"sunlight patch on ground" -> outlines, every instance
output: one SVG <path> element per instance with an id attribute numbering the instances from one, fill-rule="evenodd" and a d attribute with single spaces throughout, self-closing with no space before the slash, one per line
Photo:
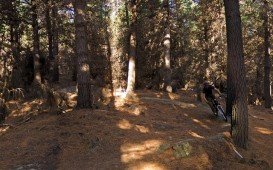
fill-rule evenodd
<path id="1" fill-rule="evenodd" d="M 142 133 L 149 133 L 150 132 L 149 128 L 139 125 L 136 125 L 134 129 Z"/>
<path id="2" fill-rule="evenodd" d="M 122 145 L 120 150 L 121 150 L 122 155 L 121 156 L 121 161 L 124 163 L 128 163 L 132 161 L 139 160 L 148 155 L 151 154 L 155 153 L 159 147 L 162 143 L 162 141 L 158 140 L 148 140 L 141 143 L 134 143 L 136 144 L 131 143 L 127 143 Z"/>
<path id="3" fill-rule="evenodd" d="M 114 105 L 116 109 L 117 107 L 118 111 L 126 102 L 125 98 L 123 98 L 115 97 Z"/>
<path id="4" fill-rule="evenodd" d="M 128 168 L 130 170 L 165 170 L 168 168 L 166 168 L 162 165 L 158 163 L 154 162 L 142 162 L 138 163 L 138 164 Z"/>
<path id="5" fill-rule="evenodd" d="M 117 124 L 117 126 L 121 129 L 125 130 L 129 130 L 133 128 L 135 130 L 141 133 L 148 133 L 150 132 L 149 128 L 146 127 L 141 125 L 135 125 L 131 124 L 128 120 L 124 119 L 120 120 Z"/>
<path id="6" fill-rule="evenodd" d="M 146 97 L 142 97 L 141 99 L 146 102 L 146 101 L 150 101 L 148 102 L 152 101 L 158 103 L 160 103 L 170 105 L 174 105 L 179 106 L 179 107 L 184 109 L 187 108 L 196 108 L 197 106 L 195 104 L 182 102 L 174 100 L 161 98 Z"/>
<path id="7" fill-rule="evenodd" d="M 8 128 L 9 129 L 11 128 L 8 126 L 6 127 L 1 127 L 0 130 L 0 134 L 5 134 L 3 133 L 7 132 Z"/>
<path id="8" fill-rule="evenodd" d="M 190 130 L 189 132 L 188 130 L 188 134 L 189 134 L 194 137 L 202 139 L 204 139 L 204 136 L 202 136 Z"/>
<path id="9" fill-rule="evenodd" d="M 148 109 L 144 106 L 138 105 L 134 105 L 132 104 L 131 106 L 122 108 L 121 111 L 123 111 L 127 112 L 131 115 L 138 116 L 144 113 L 145 109 L 146 110 Z"/>
<path id="10" fill-rule="evenodd" d="M 120 129 L 128 130 L 132 128 L 132 124 L 127 120 L 123 119 L 119 121 L 117 125 Z"/>
<path id="11" fill-rule="evenodd" d="M 13 110 L 12 111 L 10 115 L 12 117 L 18 117 L 27 115 L 31 114 L 36 115 L 34 114 L 38 114 L 38 112 L 44 109 L 43 105 L 44 101 L 42 100 L 33 100 L 35 101 L 27 102 L 23 103 L 23 104 L 16 102 L 9 102 L 8 105 L 9 110 Z"/>
<path id="12" fill-rule="evenodd" d="M 196 119 L 192 119 L 192 121 L 207 129 L 211 129 L 209 127 L 202 122 Z"/>
<path id="13" fill-rule="evenodd" d="M 181 98 L 181 96 L 177 94 L 173 93 L 168 93 L 169 98 L 172 100 L 177 100 Z"/>
<path id="14" fill-rule="evenodd" d="M 259 127 L 255 127 L 256 130 L 261 133 L 265 135 L 269 135 L 273 134 L 272 130 L 270 130 L 266 128 Z"/>

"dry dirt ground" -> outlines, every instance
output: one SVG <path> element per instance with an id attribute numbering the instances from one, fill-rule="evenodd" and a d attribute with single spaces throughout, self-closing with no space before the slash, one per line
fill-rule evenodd
<path id="1" fill-rule="evenodd" d="M 59 169 L 63 170 L 108 169 L 154 170 L 180 169 L 273 169 L 273 112 L 257 107 L 249 107 L 250 139 L 248 150 L 239 149 L 233 146 L 229 135 L 230 125 L 213 116 L 206 104 L 196 102 L 192 91 L 181 91 L 177 94 L 171 94 L 149 91 L 139 91 L 129 100 L 117 99 L 113 106 L 94 110 L 76 110 L 58 115 L 44 111 L 43 101 L 13 102 L 17 109 L 7 119 L 6 124 L 0 127 L 0 170 L 13 169 L 21 170 L 32 169 Z M 235 151 L 242 155 L 242 160 Z"/>

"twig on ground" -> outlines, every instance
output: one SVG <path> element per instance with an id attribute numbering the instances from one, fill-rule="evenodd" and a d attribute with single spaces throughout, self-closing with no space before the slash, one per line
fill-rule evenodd
<path id="1" fill-rule="evenodd" d="M 0 127 L 6 127 L 4 126 L 14 127 L 14 125 L 10 124 L 0 124 Z"/>
<path id="2" fill-rule="evenodd" d="M 252 117 L 260 120 L 264 120 L 264 118 L 262 118 L 255 116 L 251 114 L 248 114 Z"/>
<path id="3" fill-rule="evenodd" d="M 232 148 L 237 155 L 242 159 L 243 159 L 243 156 L 238 152 L 234 146 L 232 146 Z"/>

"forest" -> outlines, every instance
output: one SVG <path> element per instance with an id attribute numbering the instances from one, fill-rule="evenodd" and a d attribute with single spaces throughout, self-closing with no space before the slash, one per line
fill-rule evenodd
<path id="1" fill-rule="evenodd" d="M 273 15 L 273 0 L 267 0 L 44 0 L 0 0 L 0 160 L 0 170 L 13 169 L 19 170 L 38 169 L 128 169 L 136 170 L 153 169 L 157 170 L 174 169 L 273 169 L 273 142 L 272 73 Z"/>

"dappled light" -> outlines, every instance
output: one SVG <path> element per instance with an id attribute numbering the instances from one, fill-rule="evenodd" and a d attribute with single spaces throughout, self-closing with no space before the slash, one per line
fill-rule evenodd
<path id="1" fill-rule="evenodd" d="M 127 169 L 132 170 L 166 170 L 169 168 L 167 168 L 163 165 L 160 164 L 156 162 L 148 162 L 140 161 L 137 165 L 129 166 L 129 168 Z"/>
<path id="2" fill-rule="evenodd" d="M 260 133 L 266 135 L 272 135 L 273 133 L 273 131 L 269 129 L 260 127 L 255 127 L 256 130 Z"/>
<path id="3" fill-rule="evenodd" d="M 150 131 L 149 128 L 146 127 L 141 125 L 132 125 L 128 120 L 122 119 L 124 120 L 120 120 L 117 125 L 120 129 L 127 130 L 133 129 L 141 133 L 148 133 Z"/>
<path id="4" fill-rule="evenodd" d="M 159 147 L 162 143 L 162 141 L 158 140 L 149 140 L 139 143 L 127 143 L 122 145 L 120 149 L 122 154 L 121 157 L 121 161 L 124 163 L 129 163 L 136 160 L 140 160 L 144 157 L 149 155 L 155 153 Z"/>
<path id="5" fill-rule="evenodd" d="M 210 128 L 205 124 L 199 120 L 197 119 L 192 118 L 192 121 L 197 124 L 208 130 L 210 129 L 212 128 Z"/>
<path id="6" fill-rule="evenodd" d="M 206 138 L 192 131 L 187 132 L 193 137 L 203 139 L 204 139 Z"/>
<path id="7" fill-rule="evenodd" d="M 172 100 L 177 100 L 182 97 L 178 94 L 172 93 L 168 93 L 169 98 Z"/>
<path id="8" fill-rule="evenodd" d="M 0 0 L 0 160 L 0 169 L 33 170 L 90 170 L 104 169 L 133 170 L 228 169 L 273 169 L 273 134 L 272 57 L 270 49 L 273 43 L 272 33 L 273 19 L 273 0 L 104 0 Z"/>
<path id="9" fill-rule="evenodd" d="M 0 135 L 2 135 L 10 129 L 10 127 L 8 126 L 4 127 L 0 127 Z"/>
<path id="10" fill-rule="evenodd" d="M 124 119 L 118 122 L 118 127 L 122 129 L 127 130 L 131 129 L 132 127 L 131 123 L 127 120 Z"/>
<path id="11" fill-rule="evenodd" d="M 19 101 L 20 102 L 10 102 L 8 105 L 12 111 L 11 110 L 10 116 L 15 117 L 26 116 L 32 114 L 32 115 L 36 115 L 41 111 L 48 109 L 46 108 L 45 107 L 44 100 L 36 100 L 32 101 L 26 102 L 23 103 Z"/>

